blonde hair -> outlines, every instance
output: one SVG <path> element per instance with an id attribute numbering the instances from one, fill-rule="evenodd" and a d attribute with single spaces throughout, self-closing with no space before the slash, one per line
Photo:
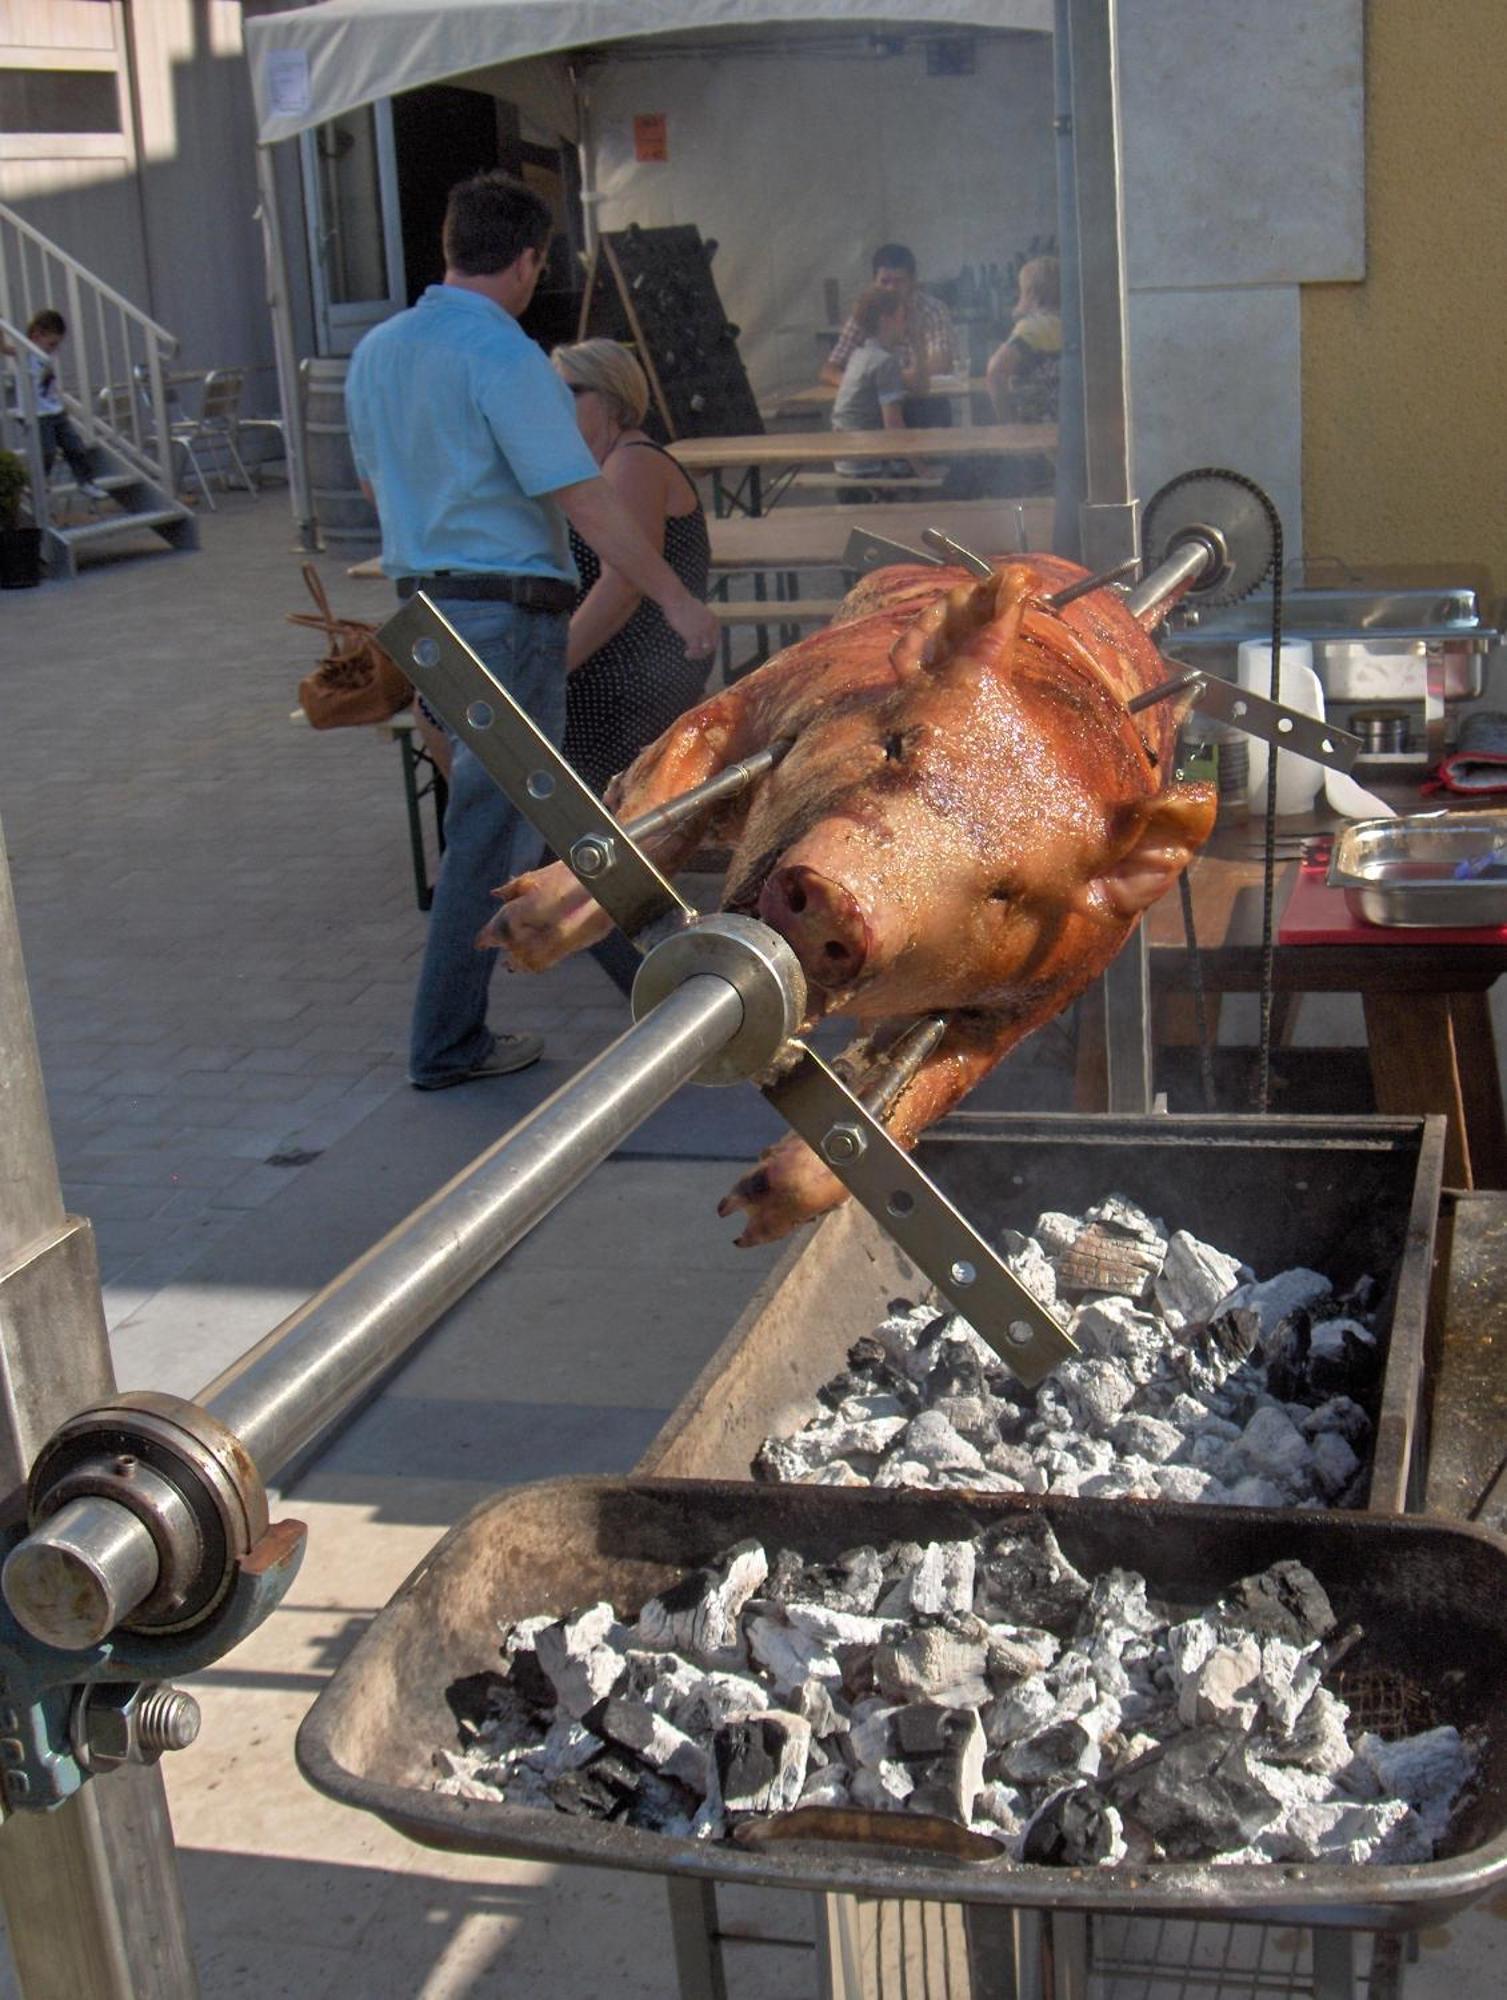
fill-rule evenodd
<path id="1" fill-rule="evenodd" d="M 613 340 L 599 338 L 557 347 L 550 358 L 565 381 L 596 391 L 608 400 L 623 425 L 635 427 L 642 423 L 650 403 L 649 383 L 639 362 L 627 347 Z"/>
<path id="2" fill-rule="evenodd" d="M 1017 280 L 1021 301 L 1039 310 L 1054 312 L 1060 310 L 1060 262 L 1055 256 L 1043 256 L 1027 262 L 1020 267 Z"/>

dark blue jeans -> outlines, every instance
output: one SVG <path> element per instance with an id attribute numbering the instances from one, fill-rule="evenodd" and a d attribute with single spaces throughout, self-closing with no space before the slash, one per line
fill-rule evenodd
<path id="1" fill-rule="evenodd" d="M 435 889 L 411 1026 L 409 1073 L 413 1082 L 429 1085 L 472 1070 L 490 1055 L 494 1037 L 487 1023 L 488 992 L 498 953 L 475 949 L 474 937 L 497 907 L 490 891 L 537 862 L 543 844 L 463 743 L 455 744 L 445 823 L 446 848 Z M 521 610 L 509 604 L 437 598 L 438 608 L 554 744 L 563 741 L 566 703 L 565 655 L 567 619 L 564 614 Z"/>

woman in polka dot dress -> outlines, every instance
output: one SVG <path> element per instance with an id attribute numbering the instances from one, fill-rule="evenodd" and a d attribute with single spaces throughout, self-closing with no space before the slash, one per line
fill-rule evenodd
<path id="1" fill-rule="evenodd" d="M 571 547 L 581 579 L 577 605 L 571 618 L 567 654 L 567 717 L 563 755 L 597 793 L 703 694 L 712 662 L 692 660 L 657 606 L 643 598 L 611 567 L 604 569 L 596 553 L 571 529 Z M 627 348 L 611 340 L 597 339 L 554 349 L 552 362 L 572 392 L 581 433 L 608 481 L 651 542 L 694 596 L 706 597 L 710 552 L 706 522 L 697 492 L 684 470 L 640 428 L 649 405 L 649 387 L 641 366 Z M 596 955 L 626 991 L 639 958 L 622 940 L 613 939 Z"/>

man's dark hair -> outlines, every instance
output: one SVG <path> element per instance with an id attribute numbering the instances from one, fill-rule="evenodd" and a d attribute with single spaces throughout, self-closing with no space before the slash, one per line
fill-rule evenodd
<path id="1" fill-rule="evenodd" d="M 904 271 L 914 278 L 917 270 L 916 257 L 907 246 L 897 243 L 886 243 L 874 251 L 871 261 L 871 271 L 876 273 L 881 269 L 894 269 Z"/>
<path id="2" fill-rule="evenodd" d="M 38 334 L 66 336 L 67 326 L 62 314 L 53 308 L 45 308 L 40 310 L 33 316 L 26 329 L 28 338 L 35 339 Z"/>
<path id="3" fill-rule="evenodd" d="M 478 174 L 452 188 L 447 201 L 442 240 L 446 267 L 469 276 L 491 275 L 508 269 L 526 249 L 547 250 L 554 220 L 548 202 L 521 181 L 497 169 Z"/>

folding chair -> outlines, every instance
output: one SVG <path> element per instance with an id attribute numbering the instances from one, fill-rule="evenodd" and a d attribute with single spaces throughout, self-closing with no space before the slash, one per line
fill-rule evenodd
<path id="1" fill-rule="evenodd" d="M 173 442 L 182 449 L 211 511 L 216 510 L 200 455 L 201 450 L 213 462 L 213 454 L 219 457 L 219 472 L 226 491 L 232 466 L 246 492 L 256 490 L 236 447 L 244 377 L 240 369 L 209 370 L 204 379 L 199 415 L 170 425 Z"/>

